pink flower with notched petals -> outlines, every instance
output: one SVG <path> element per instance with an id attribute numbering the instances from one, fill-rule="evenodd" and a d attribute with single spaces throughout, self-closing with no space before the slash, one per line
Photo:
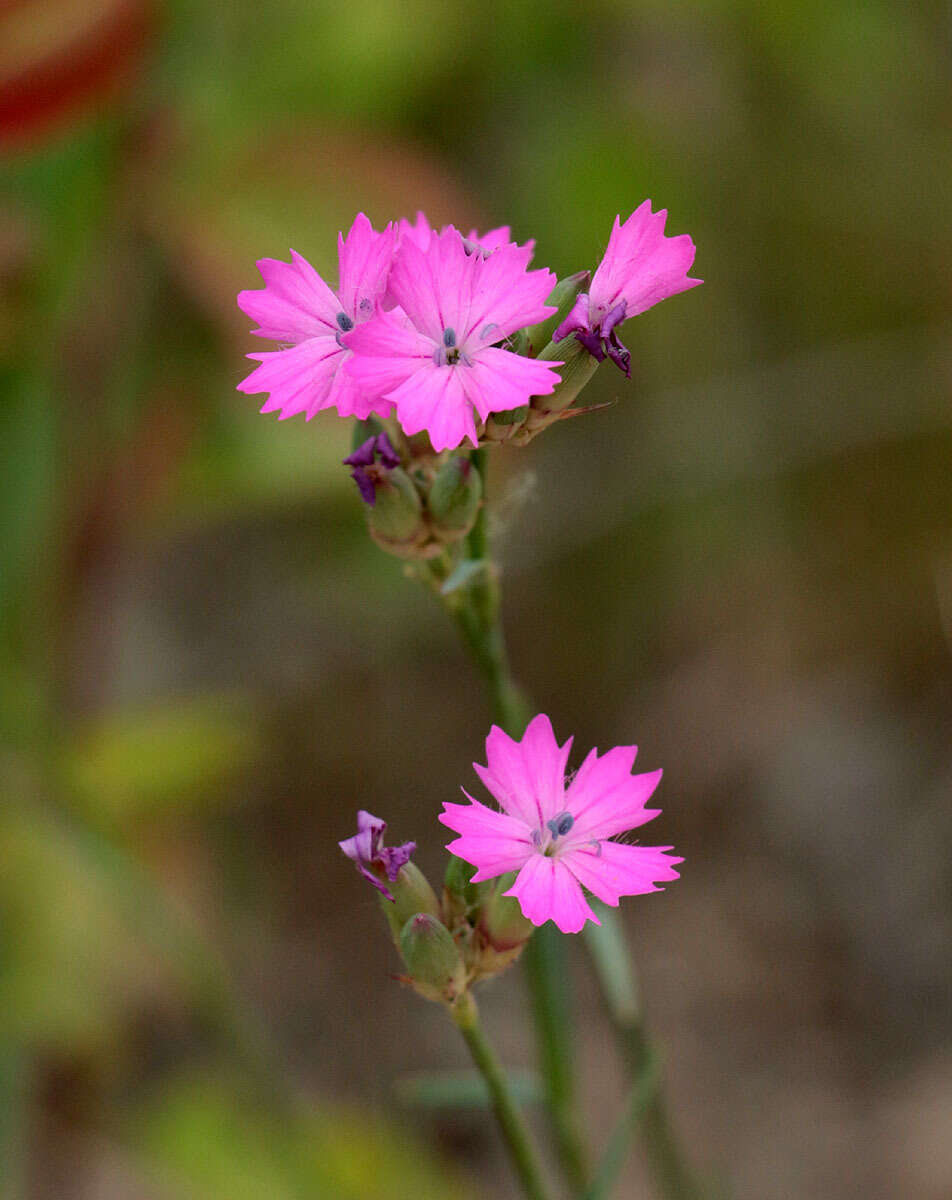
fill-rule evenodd
<path id="1" fill-rule="evenodd" d="M 573 334 L 601 362 L 607 355 L 626 375 L 630 375 L 630 353 L 619 340 L 616 328 L 623 321 L 641 313 L 664 299 L 699 285 L 703 281 L 686 276 L 695 258 L 695 246 L 690 236 L 665 237 L 666 209 L 652 214 L 650 200 L 645 200 L 623 224 L 616 217 L 606 252 L 593 276 L 588 294 L 579 294 L 572 310 L 555 332 L 555 341 Z"/>
<path id="2" fill-rule="evenodd" d="M 465 437 L 478 444 L 474 412 L 484 421 L 492 413 L 524 406 L 532 395 L 549 395 L 560 381 L 555 369 L 562 363 L 537 361 L 502 348 L 498 345 L 520 328 L 537 323 L 556 311 L 545 302 L 557 279 L 549 270 L 526 271 L 527 251 L 513 244 L 501 245 L 487 256 L 467 253 L 461 233 L 450 227 L 438 234 L 433 233 L 425 250 L 410 239 L 403 240 L 390 273 L 389 292 L 399 307 L 389 311 L 379 308 L 376 317 L 344 336 L 344 344 L 355 353 L 346 365 L 347 374 L 365 394 L 395 405 L 400 426 L 410 435 L 426 430 L 436 451 L 458 447 Z"/>
<path id="3" fill-rule="evenodd" d="M 658 816 L 659 810 L 644 807 L 661 779 L 662 771 L 631 775 L 637 749 L 633 746 L 616 747 L 601 756 L 593 749 L 570 781 L 566 781 L 566 767 L 572 739 L 559 748 L 548 717 L 540 714 L 533 719 L 519 743 L 494 726 L 486 741 L 487 767 L 473 764 L 482 781 L 501 806 L 501 812 L 481 804 L 467 794 L 468 805 L 446 803 L 439 820 L 459 835 L 446 849 L 478 868 L 472 878 L 475 883 L 518 870 L 514 885 L 504 894 L 517 897 L 525 917 L 537 926 L 551 919 L 563 933 L 579 932 L 588 919 L 600 923 L 583 894 L 583 887 L 610 906 L 617 906 L 620 896 L 656 892 L 658 883 L 679 878 L 675 866 L 684 860 L 668 854 L 672 847 L 646 847 L 610 840 Z"/>
<path id="4" fill-rule="evenodd" d="M 309 421 L 321 409 L 336 408 L 341 416 L 389 416 L 393 406 L 378 396 L 369 399 L 355 380 L 341 369 L 352 353 L 343 344 L 343 335 L 372 317 L 386 287 L 397 238 L 397 228 L 391 224 L 380 234 L 374 231 L 366 215 L 359 213 L 346 237 L 339 235 L 339 285 L 335 293 L 305 259 L 292 250 L 290 262 L 263 258 L 257 264 L 265 283 L 264 289 L 241 291 L 237 302 L 245 313 L 260 324 L 254 334 L 291 345 L 282 350 L 247 355 L 261 364 L 237 387 L 245 393 L 271 393 L 261 412 L 280 411 L 282 420 L 303 412 Z"/>

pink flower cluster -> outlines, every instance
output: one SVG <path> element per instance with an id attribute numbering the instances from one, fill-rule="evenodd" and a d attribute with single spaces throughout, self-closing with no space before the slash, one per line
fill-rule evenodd
<path id="1" fill-rule="evenodd" d="M 475 883 L 517 871 L 516 880 L 506 894 L 517 898 L 524 916 L 536 926 L 552 919 L 563 933 L 579 932 L 588 920 L 601 924 L 584 896 L 583 887 L 608 905 L 617 906 L 621 896 L 657 892 L 657 884 L 679 878 L 675 867 L 684 860 L 669 854 L 672 847 L 647 847 L 613 840 L 659 815 L 660 810 L 645 807 L 661 779 L 662 771 L 632 775 L 637 746 L 617 746 L 600 756 L 593 748 L 570 781 L 565 776 L 572 738 L 559 747 L 548 716 L 540 714 L 531 721 L 519 743 L 494 726 L 486 741 L 487 766 L 473 765 L 481 780 L 499 804 L 501 811 L 479 803 L 465 792 L 469 805 L 445 803 L 439 820 L 459 835 L 446 849 L 478 868 L 472 878 Z"/>
<path id="2" fill-rule="evenodd" d="M 465 236 L 450 224 L 437 232 L 420 212 L 414 225 L 404 219 L 377 232 L 363 213 L 338 243 L 339 283 L 334 291 L 305 259 L 292 250 L 290 263 L 269 258 L 258 261 L 265 288 L 240 292 L 237 303 L 257 324 L 253 334 L 284 344 L 282 349 L 248 355 L 259 364 L 238 387 L 242 392 L 270 394 L 262 412 L 278 411 L 282 419 L 334 407 L 341 416 L 396 418 L 407 435 L 426 431 L 436 452 L 479 440 L 476 421 L 526 405 L 531 397 L 550 395 L 560 381 L 557 361 L 535 359 L 505 347 L 512 335 L 553 315 L 557 309 L 546 303 L 558 280 L 550 270 L 529 268 L 535 243 L 516 244 L 505 225 L 481 236 L 474 230 Z M 607 355 L 628 369 L 614 328 L 622 320 L 698 282 L 685 277 L 695 253 L 689 237 L 664 238 L 664 213 L 652 214 L 647 201 L 619 228 L 618 222 L 589 294 L 581 297 L 557 336 L 574 335 L 598 359 Z"/>

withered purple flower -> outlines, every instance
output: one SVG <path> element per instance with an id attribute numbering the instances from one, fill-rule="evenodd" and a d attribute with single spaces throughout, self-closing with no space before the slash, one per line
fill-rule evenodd
<path id="1" fill-rule="evenodd" d="M 343 464 L 353 467 L 352 476 L 357 485 L 363 500 L 372 508 L 376 502 L 376 486 L 386 472 L 399 466 L 400 460 L 385 432 L 381 432 L 365 441 L 343 460 Z"/>
<path id="2" fill-rule="evenodd" d="M 383 880 L 394 882 L 400 870 L 410 859 L 416 848 L 416 842 L 407 842 L 398 847 L 387 847 L 382 843 L 387 823 L 364 810 L 359 810 L 357 816 L 358 833 L 338 843 L 346 856 L 354 862 L 359 872 L 390 901 L 394 901 L 394 896 Z"/>

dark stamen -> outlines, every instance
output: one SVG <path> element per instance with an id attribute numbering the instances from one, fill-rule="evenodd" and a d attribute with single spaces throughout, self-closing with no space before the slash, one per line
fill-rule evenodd
<path id="1" fill-rule="evenodd" d="M 551 833 L 554 841 L 560 836 L 566 835 L 572 828 L 574 824 L 574 817 L 568 811 L 564 811 L 546 822 L 547 826 Z"/>
<path id="2" fill-rule="evenodd" d="M 337 314 L 336 319 L 338 325 L 341 331 L 348 332 L 354 328 L 354 321 L 343 311 Z"/>
<path id="3" fill-rule="evenodd" d="M 456 347 L 456 334 L 454 328 L 448 327 L 444 330 L 443 337 L 443 345 L 448 348 Z"/>

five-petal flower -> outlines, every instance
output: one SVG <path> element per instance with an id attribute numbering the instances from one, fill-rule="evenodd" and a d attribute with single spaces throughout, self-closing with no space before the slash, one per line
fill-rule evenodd
<path id="1" fill-rule="evenodd" d="M 281 350 L 247 355 L 261 364 L 237 388 L 246 393 L 271 393 L 261 412 L 279 411 L 282 420 L 303 412 L 309 420 L 321 409 L 336 408 L 339 414 L 364 419 L 372 413 L 385 417 L 392 411 L 392 405 L 377 396 L 369 400 L 354 379 L 341 370 L 352 352 L 344 346 L 343 335 L 373 316 L 377 303 L 385 293 L 397 237 L 396 225 L 390 224 L 380 234 L 374 231 L 366 215 L 359 213 L 346 237 L 338 238 L 339 284 L 336 294 L 302 256 L 291 250 L 291 262 L 264 258 L 257 263 L 266 286 L 262 289 L 241 291 L 237 300 L 244 313 L 260 323 L 254 334 L 290 345 Z"/>
<path id="2" fill-rule="evenodd" d="M 525 917 L 538 926 L 551 918 L 562 932 L 578 932 L 588 920 L 600 923 L 583 894 L 583 887 L 608 905 L 617 906 L 620 896 L 658 891 L 657 884 L 679 877 L 675 867 L 683 860 L 668 853 L 673 847 L 645 847 L 612 840 L 657 816 L 660 810 L 645 807 L 661 778 L 661 770 L 632 776 L 637 747 L 619 746 L 600 756 L 593 748 L 571 781 L 566 781 L 566 767 L 572 739 L 559 747 L 548 717 L 542 714 L 533 719 L 519 743 L 495 726 L 486 741 L 487 766 L 474 765 L 479 777 L 501 806 L 501 812 L 468 797 L 469 805 L 445 803 L 439 820 L 459 835 L 446 848 L 478 869 L 472 878 L 475 883 L 518 870 L 515 882 L 505 894 L 517 897 Z"/>
<path id="3" fill-rule="evenodd" d="M 555 369 L 562 363 L 533 360 L 499 346 L 515 331 L 544 319 L 556 310 L 544 303 L 557 279 L 549 270 L 526 270 L 529 250 L 511 243 L 502 244 L 487 256 L 468 253 L 461 234 L 450 226 L 439 234 L 433 232 L 424 250 L 411 238 L 403 238 L 390 275 L 389 293 L 399 307 L 386 311 L 380 306 L 375 317 L 343 337 L 344 344 L 355 353 L 344 368 L 361 391 L 380 402 L 395 404 L 400 425 L 410 436 L 426 430 L 435 451 L 455 448 L 466 438 L 477 445 L 475 414 L 484 422 L 491 413 L 519 408 L 533 395 L 549 395 L 560 381 Z"/>

